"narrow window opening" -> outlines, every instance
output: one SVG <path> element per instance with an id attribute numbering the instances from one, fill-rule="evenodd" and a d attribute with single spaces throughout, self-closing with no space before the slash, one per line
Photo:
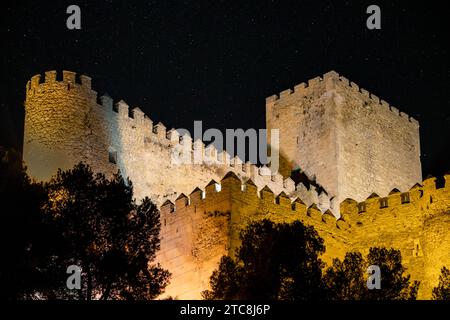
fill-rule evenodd
<path id="1" fill-rule="evenodd" d="M 358 213 L 361 213 L 366 212 L 366 206 L 365 202 L 362 202 L 357 205 L 358 209 Z"/>
<path id="2" fill-rule="evenodd" d="M 380 208 L 384 208 L 388 207 L 388 199 L 386 198 L 381 198 L 380 201 Z"/>
<path id="3" fill-rule="evenodd" d="M 110 151 L 109 154 L 109 162 L 115 164 L 117 164 L 117 152 L 115 151 Z"/>
<path id="4" fill-rule="evenodd" d="M 401 195 L 401 203 L 403 204 L 410 203 L 410 194 L 408 193 L 404 193 L 402 194 Z"/>

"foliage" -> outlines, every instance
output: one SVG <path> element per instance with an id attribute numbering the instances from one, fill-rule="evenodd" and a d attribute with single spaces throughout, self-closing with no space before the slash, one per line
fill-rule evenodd
<path id="1" fill-rule="evenodd" d="M 332 265 L 322 271 L 324 265 L 319 257 L 325 250 L 323 241 L 312 227 L 306 227 L 299 221 L 289 224 L 284 223 L 276 224 L 268 220 L 251 223 L 241 234 L 242 244 L 235 257 L 226 256 L 222 257 L 218 269 L 214 271 L 210 279 L 210 289 L 202 292 L 203 298 L 208 300 L 229 299 L 247 300 L 252 299 L 281 300 L 404 300 L 416 298 L 419 285 L 417 281 L 411 282 L 409 275 L 405 275 L 405 271 L 399 250 L 383 248 L 370 248 L 366 259 L 359 252 L 348 252 L 343 261 L 334 258 Z M 376 265 L 380 268 L 381 276 L 381 289 L 369 289 L 367 284 L 368 274 L 367 268 L 371 265 Z"/>
<path id="2" fill-rule="evenodd" d="M 4 259 L 0 269 L 0 294 L 2 299 L 129 299 L 152 299 L 161 294 L 168 283 L 170 273 L 153 262 L 160 245 L 159 235 L 160 229 L 159 212 L 154 204 L 147 198 L 137 205 L 133 199 L 133 190 L 131 181 L 125 181 L 119 173 L 108 179 L 102 174 L 94 175 L 89 166 L 81 163 L 66 171 L 59 170 L 51 180 L 44 184 L 32 182 L 27 176 L 19 155 L 13 152 L 0 149 L 1 160 L 0 167 L 0 200 L 3 206 L 0 239 L 4 247 Z M 69 290 L 66 285 L 66 281 L 69 276 L 66 272 L 69 265 L 78 265 L 81 269 L 81 290 Z"/>
<path id="3" fill-rule="evenodd" d="M 324 276 L 324 284 L 327 289 L 328 299 L 335 300 L 410 300 L 416 298 L 419 285 L 419 282 L 415 281 L 411 283 L 409 275 L 404 275 L 406 270 L 402 264 L 401 254 L 399 250 L 375 247 L 369 249 L 369 254 L 365 260 L 360 253 L 352 252 L 347 253 L 343 261 L 336 259 L 333 260 L 332 266 L 327 269 Z M 369 290 L 367 286 L 367 277 L 368 279 L 367 266 L 375 265 L 380 268 L 381 278 L 381 289 L 375 289 Z"/>
<path id="4" fill-rule="evenodd" d="M 0 299 L 14 300 L 26 297 L 33 298 L 35 291 L 41 288 L 55 285 L 46 278 L 45 268 L 50 258 L 49 246 L 53 243 L 52 233 L 42 221 L 40 211 L 40 205 L 45 199 L 45 192 L 41 184 L 33 183 L 28 177 L 22 164 L 21 155 L 13 150 L 0 149 L 0 199 L 1 207 L 0 242 L 2 246 L 2 262 L 0 266 Z"/>
<path id="5" fill-rule="evenodd" d="M 325 251 L 323 241 L 312 227 L 305 227 L 301 222 L 295 222 L 291 224 L 275 224 L 267 219 L 249 225 L 241 235 L 242 244 L 235 258 L 223 257 L 218 269 L 213 274 L 210 281 L 211 289 L 203 292 L 202 296 L 206 299 L 253 299 L 272 300 L 276 299 L 293 300 L 319 299 L 323 296 L 321 281 L 321 269 L 323 264 L 318 256 Z"/>
<path id="6" fill-rule="evenodd" d="M 432 293 L 432 299 L 435 300 L 450 300 L 450 271 L 447 267 L 442 267 L 440 276 L 439 277 L 439 282 L 437 287 L 433 288 Z"/>
<path id="7" fill-rule="evenodd" d="M 65 171 L 59 170 L 46 186 L 48 193 L 48 201 L 42 208 L 47 217 L 56 228 L 63 238 L 57 252 L 57 257 L 54 264 L 66 268 L 70 265 L 76 265 L 82 268 L 83 285 L 77 296 L 81 299 L 150 299 L 156 297 L 168 283 L 169 273 L 158 265 L 150 264 L 155 258 L 156 251 L 159 250 L 159 233 L 160 229 L 159 212 L 156 207 L 147 197 L 137 206 L 132 198 L 133 192 L 131 181 L 125 182 L 119 173 L 109 180 L 102 174 L 94 175 L 89 167 L 83 164 L 79 164 L 71 170 Z"/>

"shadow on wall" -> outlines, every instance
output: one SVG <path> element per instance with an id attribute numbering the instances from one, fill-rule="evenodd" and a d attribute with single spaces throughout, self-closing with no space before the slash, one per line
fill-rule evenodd
<path id="1" fill-rule="evenodd" d="M 315 180 L 315 178 L 307 176 L 305 172 L 295 163 L 288 160 L 284 153 L 280 150 L 278 150 L 279 158 L 279 168 L 278 172 L 285 178 L 291 178 L 297 186 L 300 182 L 309 190 L 311 186 L 315 187 L 319 195 L 322 191 L 327 193 L 325 189 L 319 184 Z M 270 156 L 270 146 L 268 146 L 267 154 Z"/>
<path id="2" fill-rule="evenodd" d="M 294 164 L 289 161 L 286 157 L 284 153 L 279 149 L 278 148 L 277 152 L 279 156 L 279 164 L 278 173 L 282 175 L 285 178 L 291 177 L 291 173 L 293 168 L 294 168 Z M 267 156 L 270 157 L 271 155 L 271 150 L 272 146 L 268 144 L 267 147 Z"/>

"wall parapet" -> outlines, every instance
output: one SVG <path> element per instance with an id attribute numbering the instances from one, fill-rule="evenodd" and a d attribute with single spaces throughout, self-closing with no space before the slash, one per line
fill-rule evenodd
<path id="1" fill-rule="evenodd" d="M 429 178 L 423 181 L 423 185 L 416 185 L 406 191 L 399 191 L 395 189 L 390 194 L 383 196 L 373 194 L 363 201 L 359 202 L 348 198 L 340 203 L 341 215 L 338 219 L 329 209 L 322 211 L 316 203 L 308 205 L 300 198 L 296 197 L 292 199 L 283 191 L 277 194 L 272 191 L 267 185 L 259 190 L 251 179 L 243 181 L 231 170 L 218 182 L 213 180 L 204 187 L 205 193 L 199 186 L 188 196 L 180 195 L 175 202 L 166 202 L 161 207 L 161 211 L 176 213 L 178 209 L 201 205 L 212 207 L 217 199 L 215 193 L 227 193 L 232 197 L 241 197 L 253 202 L 269 205 L 273 208 L 273 214 L 280 212 L 300 212 L 302 217 L 314 225 L 322 223 L 340 230 L 347 230 L 355 226 L 361 221 L 372 224 L 380 213 L 380 209 L 385 210 L 386 214 L 392 214 L 392 219 L 403 219 L 396 215 L 392 208 L 400 208 L 404 206 L 419 206 L 430 205 L 430 196 L 435 198 L 435 201 L 450 201 L 450 175 L 445 175 L 445 185 L 440 187 L 436 185 L 435 178 Z"/>
<path id="2" fill-rule="evenodd" d="M 383 109 L 391 111 L 396 116 L 401 117 L 418 127 L 419 125 L 418 121 L 411 116 L 403 112 L 401 112 L 395 107 L 382 100 L 377 96 L 344 77 L 335 71 L 332 70 L 326 73 L 321 77 L 316 77 L 308 80 L 307 83 L 301 83 L 295 86 L 293 90 L 289 89 L 283 90 L 279 94 L 275 94 L 266 98 L 266 104 L 273 103 L 277 103 L 278 101 L 286 99 L 293 95 L 306 95 L 308 89 L 316 87 L 322 83 L 340 83 L 354 91 L 360 93 L 363 99 L 376 105 Z"/>
<path id="3" fill-rule="evenodd" d="M 45 86 L 59 84 L 69 84 L 73 86 L 91 90 L 91 77 L 85 75 L 70 71 L 64 70 L 60 73 L 54 70 L 50 70 L 52 71 L 47 71 L 42 74 L 37 74 L 31 77 L 31 79 L 27 82 L 26 87 L 26 94 L 32 93 L 34 89 L 35 90 Z"/>
<path id="4" fill-rule="evenodd" d="M 394 189 L 386 195 L 380 195 L 373 193 L 366 199 L 359 202 L 353 199 L 346 199 L 340 203 L 340 211 L 343 219 L 350 221 L 373 220 L 379 214 L 383 212 L 387 214 L 392 214 L 393 218 L 397 218 L 392 209 L 413 206 L 421 208 L 422 211 L 427 210 L 431 207 L 443 204 L 443 207 L 447 207 L 450 203 L 450 175 L 443 176 L 444 184 L 438 184 L 436 177 L 430 177 L 426 179 L 420 184 L 416 184 L 407 190 L 402 190 Z"/>
<path id="5" fill-rule="evenodd" d="M 187 210 L 191 209 L 195 211 L 199 206 L 208 207 L 213 207 L 217 202 L 217 194 L 221 193 L 229 195 L 230 201 L 232 197 L 243 198 L 263 204 L 269 205 L 274 208 L 274 215 L 277 212 L 290 213 L 301 213 L 301 217 L 315 223 L 319 222 L 337 229 L 345 229 L 338 226 L 338 219 L 327 209 L 324 213 L 315 203 L 308 207 L 302 199 L 297 197 L 291 199 L 283 190 L 279 193 L 275 193 L 266 185 L 259 190 L 251 178 L 244 181 L 236 175 L 233 171 L 229 171 L 220 181 L 211 180 L 209 183 L 202 187 L 198 186 L 187 196 L 181 193 L 175 201 L 166 201 L 160 208 L 161 212 L 175 214 L 180 210 Z"/>

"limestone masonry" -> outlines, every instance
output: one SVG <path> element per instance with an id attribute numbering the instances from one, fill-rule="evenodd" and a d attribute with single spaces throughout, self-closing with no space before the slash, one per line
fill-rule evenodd
<path id="1" fill-rule="evenodd" d="M 99 96 L 91 87 L 91 78 L 66 71 L 60 75 L 54 70 L 31 78 L 26 87 L 24 147 L 23 154 L 30 176 L 45 181 L 60 168 L 68 169 L 80 161 L 86 162 L 96 171 L 110 175 L 120 169 L 121 173 L 132 180 L 137 200 L 147 195 L 161 207 L 161 249 L 157 260 L 174 275 L 165 295 L 180 298 L 200 298 L 200 292 L 208 287 L 209 277 L 223 254 L 233 255 L 239 244 L 239 233 L 249 222 L 264 218 L 280 221 L 300 220 L 315 227 L 325 240 L 326 252 L 323 258 L 328 263 L 335 257 L 342 258 L 349 249 L 366 253 L 371 245 L 399 248 L 411 277 L 421 281 L 419 298 L 429 298 L 442 266 L 450 267 L 450 177 L 445 175 L 445 183 L 435 182 L 435 178 L 421 179 L 419 125 L 417 121 L 333 71 L 266 99 L 266 115 L 267 129 L 280 129 L 280 172 L 271 176 L 268 168 L 246 163 L 224 151 L 219 153 L 212 145 L 206 146 L 187 135 L 180 137 L 175 129 L 168 130 L 161 122 L 156 124 L 138 108 L 131 109 L 124 101 L 114 102 L 110 96 Z M 174 164 L 171 160 L 172 151 L 181 145 L 209 160 L 201 164 Z M 290 178 L 291 170 L 301 169 L 314 183 L 296 183 Z"/>

